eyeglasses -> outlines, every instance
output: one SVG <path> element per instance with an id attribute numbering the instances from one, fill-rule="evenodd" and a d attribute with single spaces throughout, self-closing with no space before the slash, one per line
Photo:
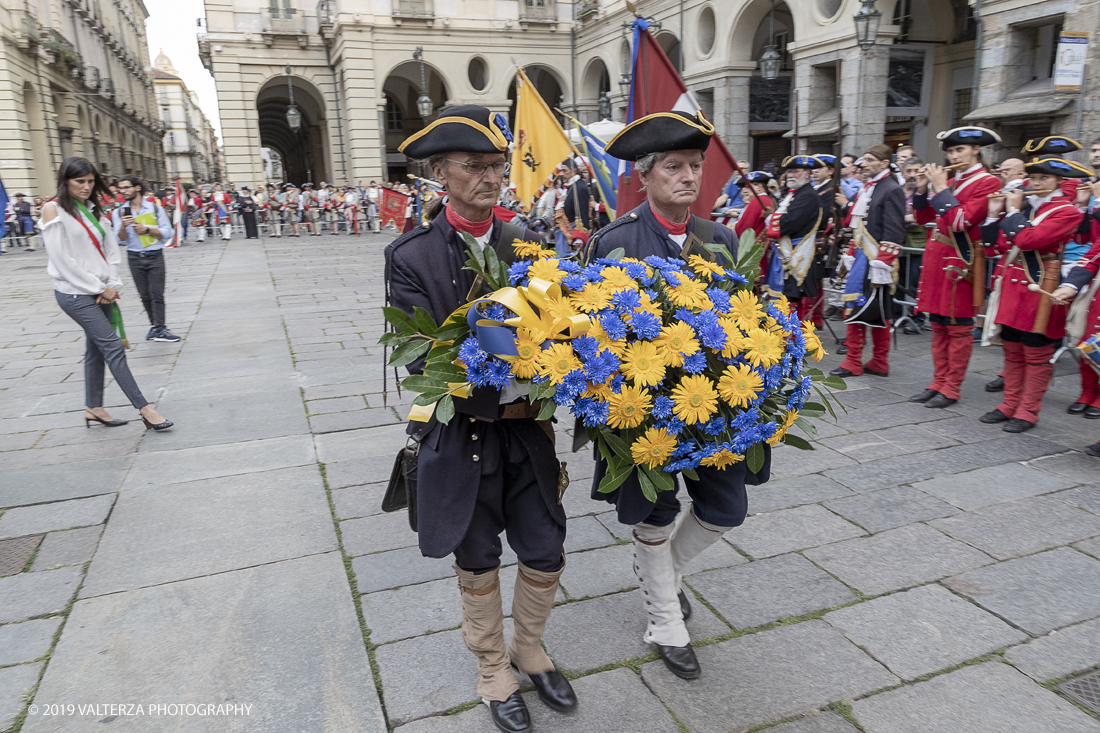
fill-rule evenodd
<path id="1" fill-rule="evenodd" d="M 447 161 L 463 166 L 468 174 L 477 177 L 483 176 L 487 170 L 492 169 L 493 173 L 497 175 L 507 175 L 510 171 L 511 166 L 509 162 L 505 161 L 497 161 L 493 163 L 488 163 L 477 161 L 464 162 L 451 159 L 446 159 Z"/>

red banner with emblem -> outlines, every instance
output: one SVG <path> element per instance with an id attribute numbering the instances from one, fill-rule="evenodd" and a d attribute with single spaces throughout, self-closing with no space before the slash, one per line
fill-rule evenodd
<path id="1" fill-rule="evenodd" d="M 379 205 L 380 213 L 380 225 L 385 226 L 391 221 L 400 233 L 403 229 L 405 221 L 408 201 L 408 196 L 392 189 L 382 188 Z"/>

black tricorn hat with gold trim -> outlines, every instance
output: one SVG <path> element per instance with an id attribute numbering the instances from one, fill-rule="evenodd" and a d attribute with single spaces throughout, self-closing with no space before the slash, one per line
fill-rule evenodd
<path id="1" fill-rule="evenodd" d="M 826 163 L 817 157 L 809 155 L 793 155 L 785 158 L 781 163 L 780 167 L 784 169 L 795 169 L 799 168 L 806 169 L 818 169 L 826 167 Z"/>
<path id="2" fill-rule="evenodd" d="M 1090 178 L 1093 172 L 1078 163 L 1053 156 L 1032 159 L 1025 166 L 1026 173 L 1040 173 L 1059 176 L 1066 178 Z"/>
<path id="3" fill-rule="evenodd" d="M 976 126 L 961 126 L 937 134 L 937 138 L 940 142 L 942 151 L 957 145 L 971 145 L 986 146 L 1001 142 L 1001 138 L 995 131 Z"/>
<path id="4" fill-rule="evenodd" d="M 652 153 L 660 153 L 678 150 L 707 150 L 715 129 L 700 111 L 692 115 L 678 111 L 652 113 L 628 125 L 612 138 L 605 148 L 607 154 L 618 159 L 632 162 Z"/>
<path id="5" fill-rule="evenodd" d="M 1063 136 L 1048 136 L 1041 138 L 1035 138 L 1027 141 L 1022 149 L 1022 154 L 1039 155 L 1050 155 L 1061 156 L 1073 151 L 1080 150 L 1082 146 L 1076 140 Z"/>
<path id="6" fill-rule="evenodd" d="M 411 136 L 401 144 L 398 150 L 410 158 L 419 160 L 428 158 L 439 153 L 454 152 L 483 153 L 501 153 L 506 151 L 512 136 L 504 117 L 478 105 L 460 105 L 446 108 L 441 111 L 438 118 L 422 130 Z"/>

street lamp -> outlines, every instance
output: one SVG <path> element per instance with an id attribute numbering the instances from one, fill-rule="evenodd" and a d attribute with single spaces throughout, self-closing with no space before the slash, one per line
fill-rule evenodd
<path id="1" fill-rule="evenodd" d="M 301 127 L 302 116 L 294 103 L 292 79 L 291 74 L 291 68 L 288 64 L 285 68 L 285 73 L 287 77 L 289 100 L 286 116 L 287 122 L 292 132 L 297 133 Z"/>
<path id="2" fill-rule="evenodd" d="M 620 86 L 623 96 L 625 96 L 629 93 L 629 89 L 631 84 L 631 77 L 628 73 L 623 73 L 618 81 L 618 85 Z"/>
<path id="3" fill-rule="evenodd" d="M 856 41 L 860 48 L 865 51 L 874 45 L 881 19 L 881 12 L 875 9 L 875 0 L 864 0 L 859 12 L 853 17 L 856 29 Z"/>
<path id="4" fill-rule="evenodd" d="M 423 51 L 422 47 L 417 47 L 414 52 L 413 58 L 419 61 L 420 66 L 421 84 L 421 91 L 416 101 L 417 109 L 421 118 L 425 120 L 431 116 L 434 110 L 434 105 L 431 98 L 427 92 L 427 87 L 425 67 L 423 60 Z"/>
<path id="5" fill-rule="evenodd" d="M 773 0 L 769 14 L 769 43 L 765 48 L 763 55 L 760 57 L 759 62 L 762 78 L 768 80 L 774 80 L 778 78 L 780 69 L 782 62 L 782 56 L 779 52 L 775 43 L 774 26 L 774 16 L 775 4 Z"/>
<path id="6" fill-rule="evenodd" d="M 600 96 L 598 99 L 598 108 L 600 119 L 610 119 L 612 112 L 612 108 L 611 101 L 606 91 L 602 91 Z"/>

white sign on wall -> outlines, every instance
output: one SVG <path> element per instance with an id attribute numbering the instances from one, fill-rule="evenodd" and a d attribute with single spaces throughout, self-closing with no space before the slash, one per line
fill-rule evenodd
<path id="1" fill-rule="evenodd" d="M 1060 33 L 1053 73 L 1055 91 L 1062 91 L 1079 92 L 1084 81 L 1088 44 L 1088 34 L 1084 32 L 1063 31 Z"/>

